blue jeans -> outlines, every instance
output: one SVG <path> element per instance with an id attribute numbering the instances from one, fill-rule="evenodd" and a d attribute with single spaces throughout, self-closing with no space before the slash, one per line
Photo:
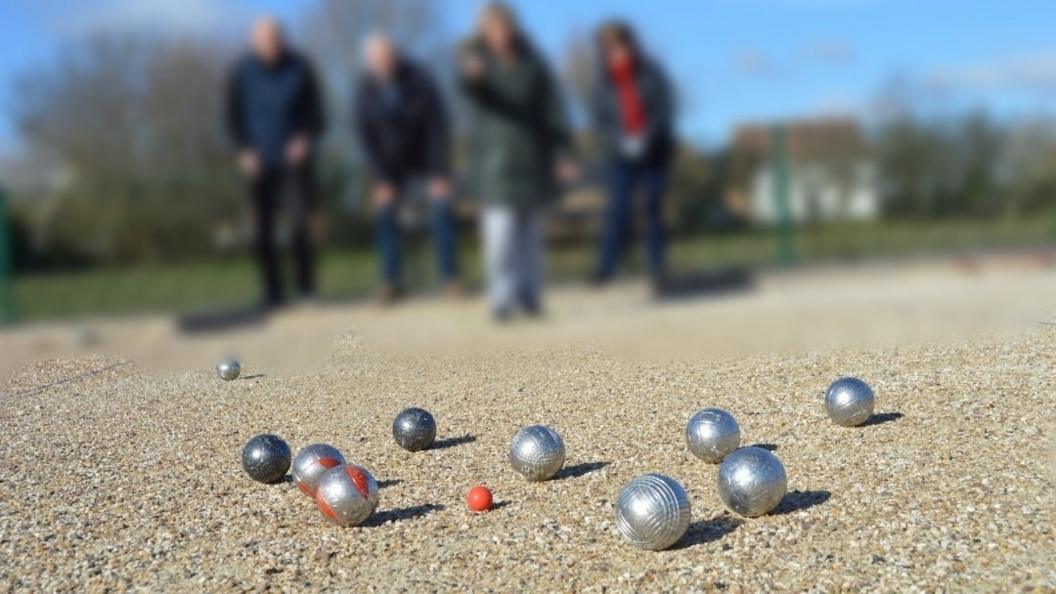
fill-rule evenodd
<path id="1" fill-rule="evenodd" d="M 445 282 L 455 280 L 458 275 L 457 241 L 453 206 L 450 199 L 430 200 L 432 230 L 438 269 L 440 276 Z M 381 253 L 381 276 L 383 281 L 391 286 L 399 286 L 401 282 L 402 256 L 402 240 L 398 216 L 400 200 L 396 200 L 387 206 L 379 210 L 376 216 L 376 227 L 378 247 Z"/>
<path id="2" fill-rule="evenodd" d="M 540 209 L 521 209 L 499 206 L 486 206 L 481 217 L 484 243 L 484 253 L 488 298 L 494 312 L 511 312 L 518 304 L 531 312 L 537 312 L 541 305 L 541 295 L 543 279 L 544 240 L 543 235 L 544 216 Z"/>
<path id="3" fill-rule="evenodd" d="M 608 175 L 609 200 L 604 230 L 602 234 L 597 275 L 602 281 L 613 276 L 631 230 L 636 190 L 640 190 L 643 194 L 646 220 L 646 239 L 648 251 L 648 264 L 650 273 L 657 276 L 662 275 L 665 270 L 666 232 L 663 216 L 663 201 L 668 173 L 666 164 L 651 165 L 612 163 Z"/>

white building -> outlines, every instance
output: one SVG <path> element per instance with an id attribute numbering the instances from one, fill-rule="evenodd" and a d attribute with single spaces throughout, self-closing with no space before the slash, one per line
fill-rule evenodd
<path id="1" fill-rule="evenodd" d="M 848 118 L 817 118 L 776 123 L 750 123 L 737 126 L 731 143 L 734 165 L 740 181 L 728 200 L 750 222 L 767 225 L 779 222 L 779 209 L 774 181 L 775 140 L 783 143 L 780 151 L 787 164 L 787 193 L 789 212 L 794 223 L 806 223 L 871 220 L 878 217 L 881 213 L 876 167 L 870 157 L 866 142 L 856 121 Z"/>
<path id="2" fill-rule="evenodd" d="M 790 163 L 787 168 L 789 213 L 796 224 L 805 223 L 872 220 L 880 216 L 880 201 L 874 164 L 862 160 L 838 171 L 834 166 L 820 162 Z M 777 223 L 779 219 L 777 196 L 774 185 L 774 167 L 767 162 L 757 167 L 751 177 L 749 192 L 749 216 L 753 223 L 768 225 Z"/>

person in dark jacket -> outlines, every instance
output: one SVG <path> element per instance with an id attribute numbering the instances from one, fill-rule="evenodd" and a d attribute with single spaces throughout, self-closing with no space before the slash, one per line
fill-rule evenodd
<path id="1" fill-rule="evenodd" d="M 398 220 L 399 202 L 413 178 L 425 178 L 431 206 L 434 239 L 439 271 L 450 293 L 459 295 L 457 249 L 448 156 L 449 144 L 448 117 L 439 91 L 432 78 L 424 69 L 400 54 L 385 35 L 375 34 L 368 37 L 364 44 L 366 72 L 359 82 L 355 100 L 357 131 L 374 180 L 371 198 L 377 214 L 377 238 L 381 254 L 382 300 L 387 303 L 397 299 L 401 291 L 401 243 Z"/>
<path id="2" fill-rule="evenodd" d="M 313 165 L 315 144 L 324 127 L 324 118 L 317 82 L 312 68 L 306 59 L 287 47 L 281 27 L 275 19 L 266 16 L 255 22 L 252 28 L 249 53 L 235 64 L 229 79 L 227 95 L 227 123 L 230 134 L 237 146 L 239 167 L 247 180 L 254 208 L 256 228 L 256 250 L 264 285 L 264 306 L 277 306 L 283 301 L 283 289 L 275 243 L 275 223 L 281 190 L 285 182 L 290 182 L 296 193 L 293 240 L 297 288 L 302 296 L 311 296 L 315 289 L 314 256 L 311 233 L 314 213 L 314 194 Z"/>
<path id="3" fill-rule="evenodd" d="M 461 87 L 474 112 L 472 165 L 475 191 L 484 206 L 482 219 L 489 300 L 496 319 L 505 320 L 519 307 L 531 316 L 541 312 L 543 232 L 543 210 L 557 195 L 557 182 L 572 180 L 578 173 L 570 154 L 570 135 L 558 87 L 545 62 L 521 31 L 512 12 L 506 5 L 494 2 L 484 5 L 475 36 L 463 45 L 460 53 Z"/>
<path id="4" fill-rule="evenodd" d="M 649 269 L 655 280 L 661 278 L 665 271 L 666 237 L 663 206 L 669 167 L 674 150 L 673 123 L 675 112 L 673 95 L 667 77 L 659 65 L 643 52 L 631 27 L 619 21 L 605 24 L 598 33 L 599 75 L 592 103 L 593 120 L 605 153 L 609 199 L 597 268 L 594 279 L 597 284 L 603 284 L 612 278 L 631 229 L 635 192 L 641 191 L 645 209 Z"/>

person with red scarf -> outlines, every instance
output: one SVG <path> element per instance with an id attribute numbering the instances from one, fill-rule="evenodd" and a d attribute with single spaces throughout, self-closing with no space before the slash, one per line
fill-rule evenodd
<path id="1" fill-rule="evenodd" d="M 594 278 L 596 284 L 606 284 L 613 276 L 631 230 L 636 194 L 640 190 L 646 217 L 646 234 L 649 270 L 654 279 L 660 280 L 665 272 L 666 235 L 663 212 L 663 201 L 670 163 L 674 150 L 673 121 L 675 109 L 673 95 L 665 73 L 653 60 L 644 54 L 631 27 L 616 20 L 601 27 L 597 37 L 600 61 L 600 73 L 594 95 L 592 109 L 595 126 L 605 152 L 609 198 L 597 269 Z"/>

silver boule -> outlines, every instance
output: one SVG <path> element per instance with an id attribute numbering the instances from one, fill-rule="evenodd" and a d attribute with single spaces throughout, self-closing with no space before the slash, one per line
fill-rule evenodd
<path id="1" fill-rule="evenodd" d="M 746 447 L 736 450 L 727 456 L 720 465 L 717 484 L 720 497 L 728 508 L 742 516 L 755 517 L 763 515 L 773 510 L 782 500 L 787 488 L 787 478 L 784 466 L 776 455 L 762 448 L 756 447 Z"/>
<path id="2" fill-rule="evenodd" d="M 832 383 L 825 394 L 825 404 L 828 415 L 832 421 L 839 425 L 848 427 L 861 425 L 873 415 L 875 404 L 875 396 L 873 391 L 867 383 L 855 377 L 843 377 Z"/>
<path id="3" fill-rule="evenodd" d="M 346 463 L 345 459 L 339 450 L 328 444 L 312 444 L 302 448 L 293 459 L 292 466 L 292 471 L 294 482 L 301 491 L 310 497 L 315 497 L 318 485 L 323 476 L 328 470 Z"/>
<path id="4" fill-rule="evenodd" d="M 250 439 L 245 445 L 242 452 L 242 464 L 245 471 L 253 480 L 264 483 L 275 483 L 281 481 L 290 467 L 291 463 L 291 451 L 287 443 L 278 436 L 270 434 L 259 434 Z"/>
<path id="5" fill-rule="evenodd" d="M 663 550 L 673 545 L 685 534 L 691 519 L 691 505 L 686 491 L 676 480 L 661 474 L 646 474 L 634 478 L 621 490 L 616 505 L 616 523 L 618 531 L 625 540 L 638 548 L 650 550 Z"/>
<path id="6" fill-rule="evenodd" d="M 222 379 L 226 381 L 230 381 L 238 378 L 240 374 L 241 368 L 240 363 L 235 359 L 229 358 L 223 360 L 217 364 L 216 369 L 217 375 Z"/>
<path id="7" fill-rule="evenodd" d="M 428 448 L 434 441 L 436 434 L 436 423 L 434 417 L 427 411 L 421 408 L 412 407 L 404 410 L 394 419 L 392 429 L 393 436 L 397 444 L 404 449 L 412 452 Z"/>
<path id="8" fill-rule="evenodd" d="M 356 465 L 340 465 L 329 470 L 325 473 L 319 483 L 316 494 L 316 504 L 327 519 L 340 526 L 351 526 L 360 524 L 370 516 L 376 508 L 379 500 L 377 483 L 369 471 Z"/>
<path id="9" fill-rule="evenodd" d="M 714 464 L 720 463 L 728 454 L 736 449 L 740 443 L 740 432 L 738 424 L 732 415 L 724 410 L 716 408 L 705 408 L 692 416 L 687 425 L 685 435 L 689 450 L 698 458 L 706 462 Z"/>
<path id="10" fill-rule="evenodd" d="M 510 463 L 515 470 L 529 480 L 534 481 L 544 481 L 554 476 L 563 465 L 565 460 L 565 447 L 561 436 L 551 428 L 543 425 L 531 425 L 521 429 L 513 438 L 509 454 Z"/>

